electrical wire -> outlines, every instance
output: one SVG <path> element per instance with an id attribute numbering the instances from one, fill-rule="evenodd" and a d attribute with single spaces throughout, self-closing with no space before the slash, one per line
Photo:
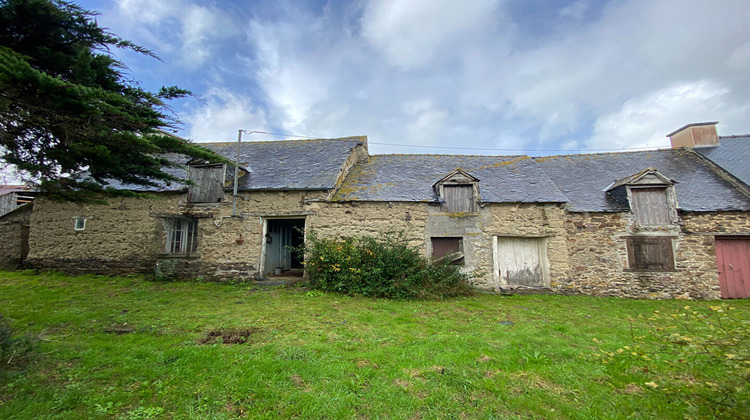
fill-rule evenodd
<path id="1" fill-rule="evenodd" d="M 636 151 L 647 151 L 660 149 L 660 147 L 628 148 L 610 149 L 603 148 L 595 149 L 583 149 L 579 150 L 565 149 L 524 149 L 502 148 L 477 148 L 473 147 L 443 146 L 416 145 L 378 142 L 367 141 L 370 145 L 381 145 L 401 147 L 421 148 L 432 149 L 465 150 L 486 151 L 519 152 L 564 152 L 575 153 L 598 152 L 603 152 Z M 265 134 L 279 136 L 312 139 L 318 139 L 321 137 L 315 137 L 283 133 L 275 133 L 260 131 L 252 131 L 251 133 Z"/>

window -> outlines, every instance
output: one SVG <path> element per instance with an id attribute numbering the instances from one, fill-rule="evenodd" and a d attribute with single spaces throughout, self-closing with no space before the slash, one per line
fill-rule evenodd
<path id="1" fill-rule="evenodd" d="M 634 236 L 627 239 L 629 269 L 635 271 L 670 271 L 675 270 L 672 240 L 675 237 L 659 236 Z"/>
<path id="2" fill-rule="evenodd" d="M 81 217 L 77 217 L 75 218 L 74 219 L 74 230 L 77 231 L 83 231 L 85 228 L 86 222 L 86 218 Z"/>
<path id="3" fill-rule="evenodd" d="M 464 265 L 463 243 L 462 238 L 458 237 L 431 237 L 432 252 L 432 256 L 435 260 L 446 258 L 450 259 L 452 265 Z"/>
<path id="4" fill-rule="evenodd" d="M 465 212 L 475 212 L 475 204 L 474 189 L 473 185 L 442 185 L 443 195 L 443 211 L 452 213 Z"/>
<path id="5" fill-rule="evenodd" d="M 184 254 L 195 253 L 197 246 L 196 240 L 197 224 L 197 220 L 185 218 L 171 218 L 165 220 L 165 225 L 167 233 L 166 248 L 166 253 L 177 254 Z"/>
<path id="6" fill-rule="evenodd" d="M 225 168 L 223 164 L 215 165 L 211 164 L 205 165 L 190 165 L 188 179 L 194 183 L 188 186 L 188 202 L 193 203 L 214 203 L 221 202 L 223 197 L 223 186 L 224 182 Z"/>
<path id="7" fill-rule="evenodd" d="M 632 204 L 632 210 L 635 216 L 637 224 L 643 226 L 653 226 L 668 225 L 672 223 L 670 215 L 670 209 L 667 197 L 667 187 L 657 187 L 655 188 L 631 188 Z"/>

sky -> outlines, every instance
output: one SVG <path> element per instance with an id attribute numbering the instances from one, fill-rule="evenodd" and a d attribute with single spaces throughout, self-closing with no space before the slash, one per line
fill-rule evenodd
<path id="1" fill-rule="evenodd" d="M 170 103 L 184 125 L 176 134 L 198 142 L 236 141 L 238 129 L 321 138 L 368 135 L 370 153 L 421 153 L 543 156 L 548 155 L 669 147 L 668 133 L 688 123 L 718 121 L 719 135 L 750 134 L 750 4 L 745 0 L 556 0 L 411 0 L 297 1 L 275 0 L 234 1 L 164 0 L 79 0 L 80 6 L 100 13 L 96 21 L 118 35 L 154 51 L 162 61 L 125 51 L 116 54 L 129 68 L 129 76 L 153 92 L 163 85 L 176 85 L 193 91 L 200 98 L 185 98 Z M 243 135 L 243 141 L 304 138 L 255 133 Z"/>

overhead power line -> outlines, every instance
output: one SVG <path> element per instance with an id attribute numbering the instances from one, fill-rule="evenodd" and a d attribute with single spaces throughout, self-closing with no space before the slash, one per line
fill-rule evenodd
<path id="1" fill-rule="evenodd" d="M 523 152 L 527 153 L 532 152 L 613 152 L 633 150 L 637 150 L 646 151 L 659 149 L 659 147 L 631 148 L 608 149 L 604 148 L 592 149 L 581 149 L 577 150 L 567 149 L 523 149 L 505 148 L 475 147 L 443 146 L 419 145 L 378 142 L 377 142 L 368 141 L 368 144 L 377 145 L 432 149 L 464 150 L 487 151 L 516 152 Z M 312 139 L 318 139 L 321 137 L 315 137 L 300 135 L 285 133 L 275 133 L 260 131 L 254 131 L 251 133 L 265 134 L 279 136 Z"/>

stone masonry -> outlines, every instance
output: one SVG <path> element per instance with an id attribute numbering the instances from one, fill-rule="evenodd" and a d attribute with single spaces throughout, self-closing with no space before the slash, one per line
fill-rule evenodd
<path id="1" fill-rule="evenodd" d="M 630 213 L 569 213 L 565 219 L 571 275 L 565 280 L 553 285 L 560 293 L 579 293 L 598 296 L 614 296 L 651 299 L 660 298 L 712 299 L 719 298 L 719 286 L 714 243 L 714 237 L 729 233 L 750 235 L 750 220 L 746 212 L 708 212 L 704 213 L 682 213 L 677 227 L 665 233 L 674 235 L 675 270 L 668 272 L 638 272 L 628 271 L 628 256 L 625 238 L 635 232 Z"/>
<path id="2" fill-rule="evenodd" d="M 24 258 L 28 248 L 28 235 L 30 218 L 32 210 L 30 204 L 25 207 L 17 209 L 0 217 L 0 268 L 12 269 L 18 267 Z"/>

